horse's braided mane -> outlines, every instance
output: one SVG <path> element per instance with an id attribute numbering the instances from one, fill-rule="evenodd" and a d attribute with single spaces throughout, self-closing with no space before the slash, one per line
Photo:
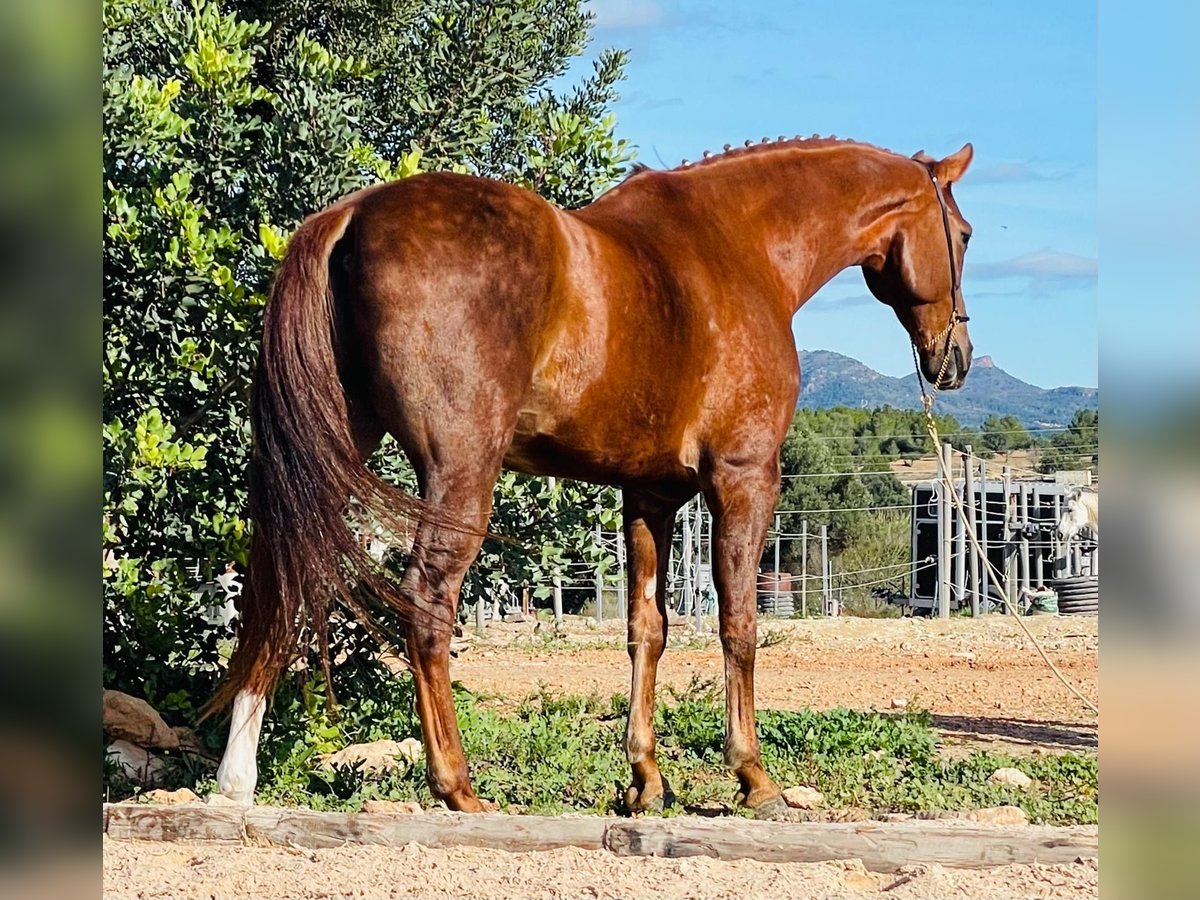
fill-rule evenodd
<path id="1" fill-rule="evenodd" d="M 822 149 L 830 147 L 862 147 L 895 156 L 901 155 L 886 148 L 856 140 L 815 134 L 808 137 L 797 136 L 790 138 L 781 136 L 773 140 L 765 137 L 758 142 L 746 141 L 740 146 L 725 144 L 721 152 L 713 153 L 706 150 L 701 159 L 693 161 L 683 160 L 679 165 L 662 170 L 656 170 L 641 162 L 634 162 L 622 184 L 645 173 L 658 171 L 673 172 L 711 165 L 730 159 L 738 159 L 777 150 L 796 149 Z"/>

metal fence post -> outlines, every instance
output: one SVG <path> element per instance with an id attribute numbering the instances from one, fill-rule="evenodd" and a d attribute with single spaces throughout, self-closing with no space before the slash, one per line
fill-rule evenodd
<path id="1" fill-rule="evenodd" d="M 964 483 L 966 527 L 970 534 L 977 538 L 976 500 L 974 472 L 972 461 L 972 445 L 966 445 L 963 459 L 964 467 Z M 979 616 L 980 600 L 979 580 L 980 576 L 979 558 L 973 542 L 969 542 L 967 549 L 970 564 L 968 584 L 971 612 L 973 617 Z"/>
<path id="2" fill-rule="evenodd" d="M 806 518 L 802 522 L 801 542 L 802 540 L 802 551 L 801 610 L 803 618 L 807 618 L 807 593 L 808 563 L 807 556 L 808 534 L 808 522 Z"/>
<path id="3" fill-rule="evenodd" d="M 941 479 L 939 503 L 939 530 L 940 548 L 938 564 L 939 581 L 938 614 L 940 618 L 948 618 L 950 614 L 950 588 L 952 553 L 951 530 L 952 526 L 950 492 L 952 451 L 949 442 L 943 442 L 940 452 L 939 467 Z"/>
<path id="4" fill-rule="evenodd" d="M 781 518 L 777 513 L 774 518 L 775 531 L 774 548 L 774 556 L 775 582 L 773 596 L 773 613 L 777 615 L 780 603 L 781 561 Z"/>
<path id="5" fill-rule="evenodd" d="M 986 462 L 980 458 L 979 463 L 979 501 L 981 560 L 980 583 L 980 598 L 987 598 L 990 581 L 988 523 L 988 493 L 986 475 Z M 987 609 L 986 603 L 983 608 Z"/>
<path id="6" fill-rule="evenodd" d="M 822 586 L 822 599 L 823 613 L 828 615 L 830 610 L 831 594 L 831 573 L 828 556 L 828 525 L 823 523 L 820 527 Z"/>
<path id="7" fill-rule="evenodd" d="M 1004 574 L 1005 578 L 1004 593 L 1009 610 L 1015 610 L 1017 597 L 1016 568 L 1016 562 L 1015 558 L 1016 546 L 1013 537 L 1013 517 L 1011 500 L 1012 494 L 1012 483 L 1010 466 L 1005 465 L 1002 470 L 1003 484 L 1003 501 L 1004 511 L 1003 515 L 1004 565 Z"/>

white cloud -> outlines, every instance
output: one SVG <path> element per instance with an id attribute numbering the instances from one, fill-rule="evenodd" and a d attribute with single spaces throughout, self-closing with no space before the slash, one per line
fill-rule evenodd
<path id="1" fill-rule="evenodd" d="M 1095 258 L 1074 254 L 1042 250 L 995 262 L 969 264 L 964 275 L 968 290 L 972 281 L 983 281 L 1013 279 L 1024 279 L 1026 292 L 1037 295 L 1044 295 L 1066 288 L 1085 288 L 1095 284 L 1099 265 Z"/>
<path id="2" fill-rule="evenodd" d="M 963 179 L 973 184 L 1001 184 L 1060 180 L 1072 174 L 1072 169 L 1060 166 L 1056 167 L 1036 166 L 1026 162 L 1003 162 L 970 171 Z"/>
<path id="3" fill-rule="evenodd" d="M 1095 258 L 1074 254 L 1044 250 L 1028 253 L 1006 260 L 989 263 L 974 263 L 968 269 L 969 277 L 980 279 L 997 279 L 1023 277 L 1037 280 L 1058 279 L 1076 279 L 1093 280 L 1097 277 L 1098 264 Z"/>
<path id="4" fill-rule="evenodd" d="M 660 4 L 651 0 L 590 0 L 587 5 L 588 9 L 595 14 L 596 19 L 595 24 L 597 28 L 642 28 L 662 24 L 666 18 L 664 10 Z"/>

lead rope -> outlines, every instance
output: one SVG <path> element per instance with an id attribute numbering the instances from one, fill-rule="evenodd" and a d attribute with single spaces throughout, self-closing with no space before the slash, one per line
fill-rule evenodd
<path id="1" fill-rule="evenodd" d="M 934 402 L 948 369 L 953 331 L 958 323 L 967 319 L 958 312 L 959 287 L 952 242 L 950 237 L 948 215 L 936 178 L 930 170 L 930 175 L 941 210 L 946 233 L 951 273 L 953 308 L 948 326 L 930 343 L 937 345 L 945 335 L 946 345 L 943 349 L 943 360 L 937 377 L 927 391 L 920 367 L 915 340 L 911 342 L 914 364 L 921 395 L 926 428 L 942 469 L 941 441 L 933 411 Z M 1006 611 L 1018 624 L 1043 661 L 1063 685 L 1088 709 L 1098 715 L 1098 706 L 1090 700 L 1064 676 L 1039 643 L 1012 604 L 1005 601 L 1004 606 Z M 995 585 L 1003 583 L 1005 579 L 987 556 L 974 530 L 963 528 L 974 549 L 985 564 Z M 966 521 L 962 500 L 955 487 L 950 472 L 943 472 L 945 486 L 962 522 Z M 1008 497 L 1005 501 L 1005 525 L 1007 531 L 1008 517 Z"/>

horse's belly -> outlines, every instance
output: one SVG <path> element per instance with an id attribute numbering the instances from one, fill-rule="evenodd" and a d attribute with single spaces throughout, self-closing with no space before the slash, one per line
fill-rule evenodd
<path id="1" fill-rule="evenodd" d="M 589 423 L 559 422 L 553 430 L 523 427 L 520 423 L 504 459 L 504 468 L 534 475 L 570 478 L 601 484 L 629 484 L 637 482 L 692 482 L 697 474 L 691 455 L 669 434 L 651 432 L 630 427 L 625 433 L 594 420 Z"/>

